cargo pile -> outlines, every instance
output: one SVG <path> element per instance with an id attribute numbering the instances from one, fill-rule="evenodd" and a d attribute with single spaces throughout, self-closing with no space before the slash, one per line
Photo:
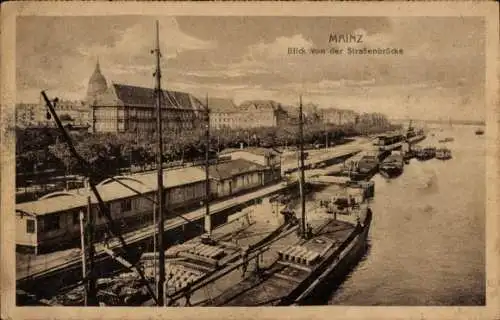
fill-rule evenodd
<path id="1" fill-rule="evenodd" d="M 316 252 L 310 250 L 302 246 L 290 246 L 285 249 L 278 251 L 279 258 L 284 261 L 288 261 L 293 263 L 297 263 L 304 264 L 309 266 L 314 264 L 316 260 L 320 259 L 320 254 Z"/>

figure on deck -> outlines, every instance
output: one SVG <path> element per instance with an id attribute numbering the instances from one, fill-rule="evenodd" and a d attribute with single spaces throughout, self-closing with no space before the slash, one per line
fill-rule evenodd
<path id="1" fill-rule="evenodd" d="M 349 207 L 351 210 L 357 207 L 356 201 L 354 197 L 351 195 L 349 195 Z"/>

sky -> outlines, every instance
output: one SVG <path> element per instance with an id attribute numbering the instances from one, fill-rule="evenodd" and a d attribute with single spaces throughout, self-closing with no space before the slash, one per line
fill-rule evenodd
<path id="1" fill-rule="evenodd" d="M 49 94 L 68 99 L 83 99 L 97 59 L 108 82 L 153 87 L 154 57 L 151 53 L 155 39 L 155 20 L 159 20 L 162 58 L 162 87 L 187 92 L 200 97 L 210 96 L 232 98 L 237 103 L 253 99 L 272 99 L 285 104 L 297 104 L 299 95 L 303 95 L 304 101 L 318 104 L 320 108 L 336 108 L 351 109 L 358 112 L 382 112 L 393 118 L 441 119 L 443 118 L 484 120 L 485 46 L 485 21 L 479 17 L 227 17 L 112 16 L 90 17 L 48 17 L 26 16 L 17 19 L 16 68 L 17 102 L 38 102 L 40 90 L 45 89 Z M 291 55 L 287 53 L 289 47 L 310 48 L 388 48 L 404 49 L 403 55 Z M 347 33 L 362 35 L 362 43 L 338 44 L 329 42 L 329 35 Z"/>

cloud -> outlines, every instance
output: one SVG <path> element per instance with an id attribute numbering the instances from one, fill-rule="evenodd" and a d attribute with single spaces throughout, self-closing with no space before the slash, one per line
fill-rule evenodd
<path id="1" fill-rule="evenodd" d="M 208 70 L 191 70 L 184 73 L 185 76 L 199 78 L 233 78 L 244 77 L 249 75 L 263 74 L 268 73 L 264 70 L 260 69 L 248 69 L 240 67 L 227 67 L 227 65 L 218 65 L 213 68 Z"/>
<path id="2" fill-rule="evenodd" d="M 118 40 L 113 43 L 95 46 L 83 46 L 78 49 L 82 55 L 94 57 L 99 56 L 111 57 L 120 62 L 128 61 L 133 62 L 140 61 L 144 58 L 150 57 L 151 51 L 155 47 L 156 37 L 155 26 L 151 23 L 138 22 L 122 31 Z M 208 50 L 216 48 L 217 44 L 212 41 L 205 41 L 189 35 L 181 31 L 175 18 L 171 17 L 159 17 L 160 35 L 160 50 L 165 59 L 172 59 L 178 56 L 182 52 L 190 50 Z"/>
<path id="3" fill-rule="evenodd" d="M 33 89 L 39 90 L 44 89 L 66 92 L 68 96 L 80 96 L 81 100 L 86 93 L 88 79 L 92 73 L 97 58 L 99 58 L 104 75 L 108 81 L 133 83 L 139 85 L 151 85 L 154 68 L 154 56 L 150 53 L 155 44 L 155 17 L 141 17 L 123 18 L 119 17 L 105 18 L 64 17 L 24 17 L 18 21 L 17 48 L 17 60 L 18 100 L 28 101 L 38 99 L 33 94 Z M 199 39 L 183 32 L 179 27 L 175 18 L 169 17 L 159 17 L 160 35 L 160 45 L 163 67 L 169 61 L 188 51 L 214 50 L 217 46 L 216 42 Z"/>
<path id="4" fill-rule="evenodd" d="M 295 103 L 300 91 L 321 105 L 344 104 L 353 108 L 374 108 L 384 110 L 404 110 L 403 105 L 412 105 L 418 115 L 423 107 L 429 114 L 447 109 L 448 105 L 463 106 L 484 93 L 484 21 L 478 18 L 416 17 L 387 18 L 351 17 L 338 18 L 324 17 L 178 17 L 159 17 L 162 54 L 163 86 L 200 95 L 223 96 L 238 99 L 272 98 L 283 103 Z M 142 16 L 112 17 L 22 17 L 18 23 L 17 66 L 18 92 L 20 97 L 30 96 L 40 88 L 55 90 L 71 96 L 84 96 L 88 80 L 94 68 L 96 56 L 99 56 L 103 73 L 107 80 L 149 87 L 153 85 L 154 57 L 150 53 L 155 41 L 155 17 Z M 393 47 L 405 49 L 403 56 L 288 55 L 288 48 L 329 48 L 328 36 L 330 32 L 363 34 L 363 44 L 338 44 L 343 46 L 377 48 Z M 220 33 L 221 27 L 228 32 Z"/>
<path id="5" fill-rule="evenodd" d="M 289 37 L 279 36 L 274 41 L 265 43 L 261 41 L 247 46 L 239 61 L 222 65 L 218 64 L 213 66 L 219 70 L 226 70 L 220 71 L 220 76 L 238 77 L 245 78 L 252 75 L 256 75 L 260 78 L 265 75 L 269 75 L 269 78 L 273 78 L 278 79 L 282 77 L 277 75 L 287 76 L 295 67 L 297 62 L 291 60 L 288 54 L 288 48 L 303 48 L 307 50 L 314 46 L 312 41 L 308 40 L 301 34 L 296 34 Z"/>
<path id="6" fill-rule="evenodd" d="M 252 45 L 248 47 L 248 51 L 246 55 L 250 60 L 271 59 L 282 59 L 288 55 L 288 48 L 292 47 L 295 48 L 303 48 L 307 50 L 313 47 L 312 41 L 306 40 L 302 34 L 297 34 L 291 37 L 277 37 L 276 40 L 270 43 L 262 43 L 262 42 Z"/>

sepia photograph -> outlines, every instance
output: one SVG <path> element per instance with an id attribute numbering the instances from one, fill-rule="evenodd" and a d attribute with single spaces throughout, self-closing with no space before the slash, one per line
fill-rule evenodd
<path id="1" fill-rule="evenodd" d="M 32 8 L 15 17 L 11 54 L 16 60 L 10 68 L 13 89 L 11 123 L 1 122 L 11 136 L 10 156 L 2 155 L 2 185 L 9 173 L 10 191 L 2 190 L 2 217 L 9 215 L 9 245 L 1 247 L 11 251 L 13 307 L 135 307 L 189 310 L 193 307 L 261 307 L 296 306 L 387 307 L 486 307 L 488 286 L 488 263 L 488 214 L 495 202 L 498 171 L 496 153 L 498 117 L 488 74 L 496 75 L 497 52 L 491 52 L 491 16 L 484 16 L 490 4 L 475 14 L 412 15 L 394 14 L 321 14 L 272 14 L 272 10 L 219 12 L 175 8 L 162 14 L 156 12 L 107 14 L 83 12 L 39 14 Z M 7 196 L 13 201 L 7 212 L 4 200 Z"/>

